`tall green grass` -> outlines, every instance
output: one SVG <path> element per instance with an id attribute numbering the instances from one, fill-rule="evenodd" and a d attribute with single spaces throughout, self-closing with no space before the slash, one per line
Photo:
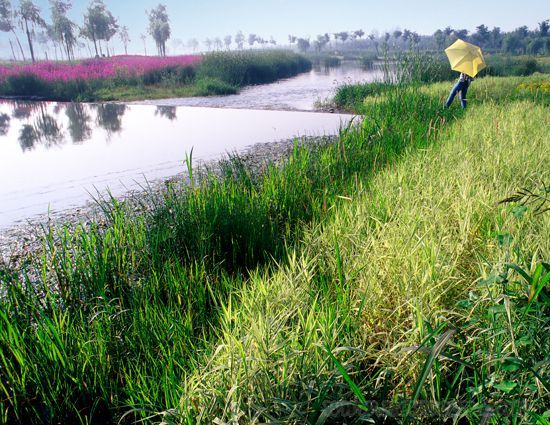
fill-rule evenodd
<path id="1" fill-rule="evenodd" d="M 302 72 L 309 71 L 312 66 L 311 61 L 304 56 L 288 51 L 277 50 L 265 52 L 246 51 L 224 52 L 218 52 L 206 54 L 201 61 L 197 71 L 198 78 L 214 79 L 236 87 L 241 87 L 246 85 L 263 84 L 290 77 Z"/>
<path id="2" fill-rule="evenodd" d="M 418 98 L 403 94 L 406 99 L 395 98 L 395 108 L 409 108 L 408 125 L 388 137 L 379 131 L 398 122 L 397 114 L 387 114 L 382 107 L 374 121 L 364 121 L 358 130 L 344 129 L 339 143 L 305 147 L 297 145 L 282 167 L 270 166 L 264 175 L 253 175 L 235 158 L 224 167 L 222 179 L 210 176 L 184 189 L 172 188 L 160 199 L 153 197 L 144 208 L 147 212 L 138 216 L 130 209 L 113 201 L 105 206 L 105 221 L 70 232 L 66 229 L 48 229 L 42 258 L 34 259 L 27 271 L 28 281 L 5 272 L 7 292 L 1 309 L 10 325 L 2 335 L 3 371 L 17 371 L 18 380 L 2 373 L 4 413 L 20 420 L 26 417 L 39 421 L 81 415 L 114 418 L 127 408 L 165 409 L 177 400 L 187 372 L 194 369 L 197 351 L 206 349 L 223 303 L 231 291 L 239 289 L 249 270 L 285 259 L 287 250 L 299 242 L 303 224 L 325 217 L 342 198 L 350 195 L 361 177 L 394 161 L 408 143 L 426 143 L 424 121 L 438 109 L 428 98 L 423 105 L 433 105 L 430 111 L 416 108 Z M 16 335 L 23 348 L 11 342 L 12 335 Z M 54 334 L 47 338 L 40 336 L 46 331 Z M 409 137 L 417 131 L 422 137 Z M 52 382 L 59 386 L 52 391 Z"/>
<path id="3" fill-rule="evenodd" d="M 394 423 L 478 423 L 482 422 L 543 423 L 550 397 L 548 371 L 550 270 L 548 266 L 550 215 L 497 203 L 526 184 L 536 191 L 548 189 L 539 186 L 541 180 L 548 180 L 545 154 L 550 146 L 547 128 L 538 125 L 549 117 L 545 107 L 528 102 L 498 104 L 490 103 L 474 108 L 462 119 L 443 129 L 436 146 L 410 153 L 403 161 L 360 183 L 355 194 L 344 199 L 331 217 L 310 227 L 304 236 L 304 243 L 273 275 L 254 274 L 249 285 L 230 298 L 223 310 L 216 350 L 201 362 L 209 367 L 195 371 L 188 384 L 172 422 L 206 422 L 215 417 L 222 422 L 339 423 L 365 420 Z"/>
<path id="4" fill-rule="evenodd" d="M 468 370 L 459 373 L 439 357 L 449 347 L 435 344 L 439 333 L 459 324 L 477 339 L 458 343 L 445 332 L 452 356 L 472 365 L 472 356 L 494 356 L 489 344 L 478 353 L 480 338 L 492 331 L 489 325 L 503 323 L 500 317 L 477 328 L 485 303 L 493 302 L 494 286 L 477 288 L 471 283 L 502 268 L 501 256 L 527 270 L 526 257 L 537 265 L 547 254 L 548 215 L 518 222 L 496 203 L 544 171 L 543 153 L 548 147 L 548 132 L 535 123 L 545 122 L 547 110 L 530 102 L 474 107 L 475 118 L 442 108 L 437 94 L 390 84 L 379 95 L 359 104 L 366 114 L 362 122 L 343 129 L 337 142 L 297 146 L 280 166 L 271 165 L 261 174 L 253 172 L 236 156 L 223 163 L 220 178 L 211 173 L 200 179 L 192 175 L 189 187 L 171 186 L 161 197 L 145 194 L 141 205 L 105 201 L 103 217 L 87 226 L 45 229 L 44 247 L 39 257 L 31 257 L 22 271 L 0 266 L 3 296 L 0 311 L 0 417 L 10 422 L 168 422 L 184 423 L 240 422 L 328 423 L 346 415 L 374 414 L 364 406 L 370 400 L 395 403 L 405 400 L 461 400 L 473 408 L 482 405 L 464 394 L 482 376 Z M 529 412 L 540 414 L 531 401 L 546 395 L 524 368 L 520 388 L 529 388 Z M 545 316 L 545 305 L 530 304 L 528 315 Z M 543 335 L 544 321 L 528 321 L 535 335 Z M 462 413 L 475 423 L 476 411 Z M 424 353 L 438 349 L 426 364 Z"/>

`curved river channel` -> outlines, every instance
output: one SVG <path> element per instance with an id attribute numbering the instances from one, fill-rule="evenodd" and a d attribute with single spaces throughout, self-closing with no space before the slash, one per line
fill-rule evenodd
<path id="1" fill-rule="evenodd" d="M 15 101 L 0 101 L 0 230 L 23 224 L 30 219 L 84 205 L 93 197 L 108 190 L 115 196 L 153 181 L 173 176 L 186 170 L 185 158 L 193 149 L 193 162 L 214 160 L 229 152 L 237 152 L 259 143 L 267 143 L 304 136 L 333 135 L 351 119 L 351 115 L 314 112 L 314 103 L 329 98 L 339 84 L 361 81 L 371 81 L 379 77 L 377 71 L 365 71 L 351 63 L 337 68 L 320 69 L 268 85 L 246 88 L 237 96 L 173 99 L 124 103 L 93 104 Z"/>

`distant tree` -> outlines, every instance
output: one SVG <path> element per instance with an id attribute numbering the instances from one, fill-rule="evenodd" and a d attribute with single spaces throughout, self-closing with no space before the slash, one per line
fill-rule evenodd
<path id="1" fill-rule="evenodd" d="M 339 39 L 344 43 L 347 41 L 350 36 L 350 34 L 348 32 L 344 31 L 342 32 L 336 33 L 334 34 L 335 38 L 335 39 Z"/>
<path id="2" fill-rule="evenodd" d="M 365 34 L 365 32 L 361 29 L 357 30 L 352 33 L 358 38 L 361 39 Z"/>
<path id="3" fill-rule="evenodd" d="M 147 56 L 146 39 L 147 39 L 146 35 L 142 33 L 141 35 L 140 33 L 140 38 L 142 41 L 144 45 L 144 55 Z"/>
<path id="4" fill-rule="evenodd" d="M 419 44 L 421 39 L 420 35 L 416 32 L 412 32 L 411 35 L 411 40 L 413 44 L 417 45 Z"/>
<path id="5" fill-rule="evenodd" d="M 251 33 L 248 37 L 248 43 L 251 48 L 253 47 L 253 46 L 256 42 L 258 38 L 256 34 Z"/>
<path id="6" fill-rule="evenodd" d="M 49 25 L 46 31 L 42 31 L 38 32 L 35 35 L 35 40 L 41 45 L 46 57 L 46 60 L 49 60 L 48 54 L 49 52 L 49 41 L 53 41 L 49 35 L 48 30 L 50 27 Z"/>
<path id="7" fill-rule="evenodd" d="M 378 34 L 373 31 L 368 36 L 369 40 L 371 41 L 375 48 L 378 56 L 379 54 L 379 43 L 377 35 Z"/>
<path id="8" fill-rule="evenodd" d="M 476 31 L 473 35 L 474 41 L 478 43 L 481 47 L 485 47 L 489 45 L 491 41 L 491 33 L 488 28 L 488 27 L 482 24 L 476 27 Z"/>
<path id="9" fill-rule="evenodd" d="M 464 40 L 466 40 L 468 36 L 469 31 L 466 29 L 457 29 L 459 30 L 454 30 L 454 36 L 457 38 Z"/>
<path id="10" fill-rule="evenodd" d="M 439 29 L 434 32 L 433 37 L 439 50 L 443 50 L 445 46 L 446 38 L 445 33 L 441 30 Z"/>
<path id="11" fill-rule="evenodd" d="M 549 35 L 550 27 L 550 22 L 548 19 L 538 23 L 538 33 L 541 37 L 545 37 Z"/>
<path id="12" fill-rule="evenodd" d="M 241 50 L 243 49 L 245 37 L 242 31 L 238 31 L 236 34 L 234 39 L 238 49 Z"/>
<path id="13" fill-rule="evenodd" d="M 296 43 L 297 41 L 297 37 L 293 35 L 288 35 L 289 44 L 291 45 Z"/>
<path id="14" fill-rule="evenodd" d="M 411 38 L 412 32 L 409 30 L 405 28 L 403 31 L 402 35 L 402 39 L 406 42 L 410 40 Z"/>
<path id="15" fill-rule="evenodd" d="M 227 50 L 230 50 L 230 47 L 232 43 L 232 36 L 230 35 L 226 35 L 224 38 L 224 43 Z"/>
<path id="16" fill-rule="evenodd" d="M 73 22 L 66 16 L 67 12 L 71 7 L 71 2 L 62 0 L 50 0 L 51 19 L 52 23 L 50 29 L 50 35 L 64 47 L 68 60 L 74 59 L 74 48 L 77 42 L 76 29 L 76 24 Z"/>
<path id="17" fill-rule="evenodd" d="M 447 38 L 448 37 L 449 37 L 453 34 L 454 30 L 452 27 L 448 26 L 443 30 L 443 32 Z"/>
<path id="18" fill-rule="evenodd" d="M 325 35 L 318 35 L 316 39 L 313 43 L 316 50 L 316 51 L 320 52 L 329 42 L 330 38 L 328 34 L 323 34 Z"/>
<path id="19" fill-rule="evenodd" d="M 516 28 L 514 32 L 516 35 L 522 39 L 523 39 L 529 36 L 529 30 L 527 26 L 521 26 L 517 28 Z"/>
<path id="20" fill-rule="evenodd" d="M 299 50 L 303 52 L 306 52 L 310 47 L 310 43 L 309 39 L 302 38 L 298 38 L 297 41 L 297 45 Z"/>
<path id="21" fill-rule="evenodd" d="M 199 43 L 197 39 L 195 38 L 193 38 L 188 41 L 187 45 L 194 53 L 196 52 L 199 45 Z"/>
<path id="22" fill-rule="evenodd" d="M 204 45 L 205 45 L 208 51 L 210 51 L 212 47 L 213 42 L 210 38 L 206 38 L 204 41 Z"/>
<path id="23" fill-rule="evenodd" d="M 15 25 L 14 21 L 15 17 L 15 14 L 12 9 L 11 4 L 9 0 L 0 0 L 0 32 L 10 32 L 14 35 L 22 55 L 23 60 L 26 60 L 24 52 L 19 39 L 15 30 Z"/>
<path id="24" fill-rule="evenodd" d="M 275 40 L 273 36 L 270 36 L 270 38 L 269 43 L 274 46 L 277 45 L 277 41 Z M 327 35 L 328 37 L 328 34 Z"/>
<path id="25" fill-rule="evenodd" d="M 393 31 L 393 34 L 392 34 L 395 40 L 398 40 L 402 35 L 403 34 L 402 31 L 398 30 Z"/>
<path id="26" fill-rule="evenodd" d="M 544 39 L 541 37 L 537 37 L 530 40 L 527 45 L 526 50 L 530 55 L 535 55 L 543 53 L 545 49 Z"/>
<path id="27" fill-rule="evenodd" d="M 46 23 L 41 16 L 40 8 L 39 8 L 30 0 L 21 0 L 17 15 L 22 27 L 26 34 L 29 46 L 32 62 L 35 63 L 35 57 L 33 45 L 33 36 L 35 27 L 39 27 L 46 28 Z"/>
<path id="28" fill-rule="evenodd" d="M 215 37 L 213 41 L 214 47 L 217 50 L 221 50 L 223 44 L 220 38 L 219 37 Z"/>
<path id="29" fill-rule="evenodd" d="M 184 44 L 182 40 L 178 38 L 172 39 L 172 42 L 171 42 L 174 52 L 177 52 L 184 48 Z"/>
<path id="30" fill-rule="evenodd" d="M 119 32 L 119 37 L 124 47 L 125 53 L 126 56 L 127 54 L 127 47 L 128 45 L 131 40 L 129 36 L 128 27 L 126 26 L 122 26 Z"/>
<path id="31" fill-rule="evenodd" d="M 92 0 L 84 16 L 84 23 L 81 32 L 82 36 L 93 42 L 96 56 L 97 56 L 101 53 L 101 44 L 100 49 L 98 52 L 98 43 L 102 40 L 108 42 L 117 31 L 118 29 L 118 25 L 116 20 L 103 2 L 102 0 Z"/>
<path id="32" fill-rule="evenodd" d="M 502 35 L 500 27 L 494 27 L 491 31 L 491 45 L 493 48 L 500 49 L 502 44 Z"/>
<path id="33" fill-rule="evenodd" d="M 503 38 L 502 47 L 505 52 L 512 54 L 521 54 L 525 52 L 525 45 L 521 36 L 514 32 L 515 33 L 510 33 L 506 34 Z"/>
<path id="34" fill-rule="evenodd" d="M 148 33 L 152 36 L 156 43 L 159 56 L 166 56 L 166 41 L 170 38 L 171 32 L 168 15 L 167 14 L 166 6 L 160 3 L 158 6 L 147 13 L 149 20 L 149 24 Z"/>

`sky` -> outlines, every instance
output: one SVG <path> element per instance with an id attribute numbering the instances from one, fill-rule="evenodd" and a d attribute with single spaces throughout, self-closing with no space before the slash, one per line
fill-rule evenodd
<path id="1" fill-rule="evenodd" d="M 360 0 L 163 0 L 169 14 L 172 36 L 167 45 L 168 54 L 184 53 L 188 39 L 195 38 L 201 43 L 207 38 L 223 37 L 229 34 L 233 35 L 240 30 L 246 35 L 253 33 L 268 40 L 272 35 L 280 45 L 287 44 L 289 34 L 314 39 L 319 34 L 362 29 L 367 34 L 376 31 L 380 33 L 406 28 L 421 34 L 432 34 L 435 30 L 447 27 L 475 31 L 476 25 L 485 24 L 490 28 L 497 26 L 506 32 L 525 25 L 532 29 L 536 28 L 538 23 L 550 18 L 550 0 L 524 0 L 520 1 L 500 0 L 382 0 L 378 1 Z M 146 33 L 148 23 L 145 11 L 153 8 L 160 3 L 155 0 L 103 0 L 120 25 L 128 26 L 131 40 L 128 53 L 144 54 L 144 45 L 139 35 Z M 73 0 L 73 6 L 68 15 L 77 25 L 82 23 L 84 12 L 91 1 Z M 11 56 L 8 40 L 11 35 L 0 32 L 0 57 L 7 58 Z M 49 0 L 34 0 L 35 4 L 41 8 L 44 19 L 50 20 Z M 156 51 L 152 38 L 148 37 L 147 50 L 150 55 Z M 17 6 L 20 0 L 11 0 L 12 6 Z M 117 39 L 115 47 L 120 52 L 120 44 Z M 20 34 L 22 44 L 25 38 Z"/>

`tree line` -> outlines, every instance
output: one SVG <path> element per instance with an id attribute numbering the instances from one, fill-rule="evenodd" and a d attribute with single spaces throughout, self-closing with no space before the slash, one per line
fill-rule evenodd
<path id="1" fill-rule="evenodd" d="M 49 0 L 50 20 L 46 22 L 40 9 L 32 0 L 20 0 L 16 6 L 9 0 L 0 0 L 0 31 L 8 33 L 15 39 L 8 39 L 14 60 L 20 55 L 23 60 L 27 60 L 18 32 L 24 34 L 32 62 L 36 62 L 35 43 L 39 43 L 47 55 L 49 46 L 53 45 L 56 59 L 59 51 L 62 59 L 75 60 L 75 47 L 88 47 L 90 56 L 99 57 L 112 54 L 108 44 L 117 35 L 127 55 L 130 38 L 127 25 L 121 26 L 102 0 L 92 0 L 85 12 L 81 23 L 75 23 L 66 15 L 72 7 L 72 0 Z M 550 54 L 550 25 L 548 19 L 541 21 L 533 30 L 524 25 L 509 32 L 504 32 L 498 27 L 489 28 L 482 23 L 471 33 L 466 29 L 455 29 L 449 26 L 436 30 L 432 35 L 422 35 L 408 29 L 380 33 L 373 31 L 367 35 L 362 29 L 320 34 L 313 38 L 288 35 L 289 45 L 303 52 L 314 51 L 319 52 L 325 49 L 372 49 L 379 54 L 381 50 L 415 48 L 440 51 L 459 38 L 478 44 L 486 51 L 514 54 Z M 147 33 L 155 41 L 158 55 L 166 56 L 166 43 L 172 34 L 166 6 L 158 3 L 157 7 L 145 12 L 148 19 Z M 246 35 L 239 31 L 233 36 L 206 38 L 202 43 L 206 50 L 230 49 L 233 44 L 238 49 L 243 49 L 247 43 L 249 47 L 270 45 L 274 46 L 278 43 L 272 36 L 268 39 L 253 33 Z M 195 37 L 187 42 L 188 49 L 196 52 L 200 44 Z M 147 55 L 146 34 L 141 34 L 145 55 Z M 175 40 L 174 45 L 179 48 L 184 44 L 181 40 Z M 85 45 L 81 40 L 88 41 Z"/>
<path id="2" fill-rule="evenodd" d="M 0 31 L 11 34 L 15 40 L 16 46 L 9 40 L 13 58 L 17 60 L 16 49 L 20 52 L 22 59 L 27 61 L 27 58 L 17 31 L 21 31 L 25 36 L 32 62 L 36 62 L 35 43 L 39 43 L 47 51 L 47 46 L 51 43 L 54 47 L 56 55 L 59 48 L 62 58 L 73 61 L 75 47 L 80 46 L 79 39 L 86 40 L 93 45 L 93 52 L 89 46 L 91 55 L 100 56 L 109 55 L 109 42 L 117 34 L 127 54 L 127 49 L 130 39 L 127 26 L 121 26 L 102 0 L 92 0 L 85 12 L 81 23 L 77 24 L 66 15 L 72 7 L 72 0 L 49 0 L 50 10 L 50 21 L 46 22 L 40 9 L 32 0 L 20 0 L 16 6 L 9 0 L 0 0 Z M 148 22 L 147 32 L 155 41 L 159 55 L 166 56 L 166 41 L 170 38 L 171 31 L 166 6 L 160 3 L 156 8 L 146 11 Z M 144 40 L 146 35 L 141 35 Z"/>
<path id="3" fill-rule="evenodd" d="M 381 33 L 374 31 L 367 35 L 363 30 L 347 31 L 317 35 L 314 39 L 289 35 L 288 38 L 290 45 L 295 45 L 298 50 L 305 52 L 313 50 L 318 52 L 329 47 L 333 49 L 361 49 L 384 50 L 409 48 L 413 47 L 428 50 L 435 50 L 440 51 L 460 38 L 478 45 L 486 51 L 507 53 L 516 55 L 527 54 L 535 55 L 542 54 L 550 55 L 550 25 L 548 19 L 540 22 L 536 28 L 530 29 L 526 26 L 521 26 L 510 32 L 503 32 L 500 27 L 489 28 L 483 24 L 476 27 L 475 31 L 471 32 L 466 29 L 455 29 L 449 26 L 443 29 L 439 29 L 430 35 L 422 35 L 407 29 Z"/>

